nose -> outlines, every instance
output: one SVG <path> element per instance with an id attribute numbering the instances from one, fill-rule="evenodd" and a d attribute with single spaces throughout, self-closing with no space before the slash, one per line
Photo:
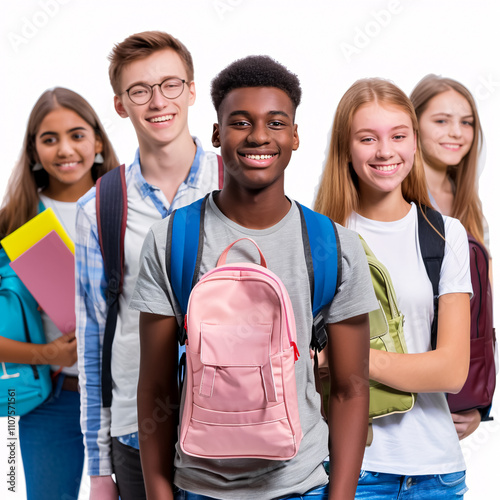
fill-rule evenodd
<path id="1" fill-rule="evenodd" d="M 150 102 L 149 103 L 150 108 L 157 109 L 163 109 L 166 105 L 168 100 L 161 94 L 160 89 L 160 84 L 156 84 L 152 86 L 152 97 Z"/>
<path id="2" fill-rule="evenodd" d="M 68 139 L 64 138 L 59 141 L 57 153 L 59 157 L 65 157 L 70 156 L 73 152 L 73 147 L 72 143 Z"/>
<path id="3" fill-rule="evenodd" d="M 382 139 L 380 141 L 379 139 L 378 147 L 376 153 L 376 157 L 379 159 L 388 159 L 392 157 L 393 155 L 393 151 L 389 141 Z"/>
<path id="4" fill-rule="evenodd" d="M 263 123 L 258 123 L 258 122 L 253 125 L 249 134 L 247 138 L 248 142 L 253 145 L 260 145 L 269 143 L 270 139 L 269 138 L 269 134 L 267 126 Z"/>
<path id="5" fill-rule="evenodd" d="M 456 120 L 450 123 L 449 128 L 449 135 L 456 138 L 461 137 L 462 133 L 462 130 L 460 121 Z"/>

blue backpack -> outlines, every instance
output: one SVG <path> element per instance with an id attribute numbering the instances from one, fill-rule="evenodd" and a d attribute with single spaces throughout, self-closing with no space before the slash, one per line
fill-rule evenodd
<path id="1" fill-rule="evenodd" d="M 10 261 L 3 248 L 0 251 L 0 335 L 13 340 L 38 344 L 45 343 L 45 336 L 37 302 L 30 293 L 10 266 Z M 38 406 L 48 397 L 51 391 L 50 364 L 34 365 L 0 362 L 0 417 L 25 415 Z"/>

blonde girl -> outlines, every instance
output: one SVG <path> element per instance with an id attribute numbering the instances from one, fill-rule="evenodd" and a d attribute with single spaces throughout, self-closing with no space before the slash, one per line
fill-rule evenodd
<path id="1" fill-rule="evenodd" d="M 68 233 L 75 239 L 76 201 L 93 186 L 97 178 L 119 164 L 113 148 L 95 112 L 86 100 L 73 91 L 63 88 L 55 88 L 42 93 L 31 112 L 20 158 L 12 173 L 0 212 L 0 238 L 10 234 L 46 207 L 52 207 Z M 13 341 L 0 336 L 1 361 L 34 364 L 42 360 L 56 371 L 62 366 L 62 370 L 53 380 L 53 392 L 43 404 L 19 419 L 19 431 L 28 500 L 48 500 L 78 497 L 84 459 L 83 438 L 80 427 L 80 405 L 76 361 L 76 344 L 74 332 L 63 336 L 46 314 L 42 311 L 42 322 L 49 345 L 38 345 Z"/>
<path id="2" fill-rule="evenodd" d="M 367 79 L 356 82 L 341 99 L 335 115 L 329 151 L 314 208 L 361 234 L 378 258 L 389 269 L 405 321 L 404 327 L 409 354 L 397 354 L 371 350 L 369 370 L 371 378 L 398 389 L 419 393 L 414 409 L 407 413 L 388 416 L 373 421 L 373 443 L 365 452 L 356 498 L 384 499 L 405 498 L 461 498 L 467 489 L 465 485 L 465 464 L 444 394 L 458 392 L 466 380 L 469 357 L 469 295 L 471 290 L 467 236 L 463 226 L 455 219 L 445 217 L 445 252 L 439 284 L 439 318 L 436 350 L 431 350 L 431 326 L 433 315 L 433 292 L 420 253 L 417 224 L 417 207 L 430 205 L 420 149 L 417 119 L 410 100 L 397 86 L 383 79 Z"/>

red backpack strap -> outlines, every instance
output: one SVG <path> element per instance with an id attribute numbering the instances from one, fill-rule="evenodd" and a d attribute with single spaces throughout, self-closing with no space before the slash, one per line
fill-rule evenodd
<path id="1" fill-rule="evenodd" d="M 96 216 L 100 246 L 103 259 L 104 269 L 108 282 L 106 293 L 108 311 L 107 313 L 103 343 L 101 380 L 102 398 L 103 407 L 110 407 L 112 395 L 111 354 L 119 309 L 119 297 L 122 291 L 124 268 L 124 242 L 127 219 L 127 190 L 125 176 L 125 165 L 121 165 L 97 180 L 96 185 Z"/>
<path id="2" fill-rule="evenodd" d="M 217 155 L 218 165 L 218 171 L 219 185 L 219 189 L 222 189 L 223 185 L 224 177 L 224 171 L 223 160 L 221 156 L 219 155 Z"/>

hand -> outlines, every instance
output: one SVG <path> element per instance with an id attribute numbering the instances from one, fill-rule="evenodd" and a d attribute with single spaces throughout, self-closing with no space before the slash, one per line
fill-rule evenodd
<path id="1" fill-rule="evenodd" d="M 106 476 L 90 476 L 90 493 L 89 500 L 119 500 L 118 490 L 116 484 L 110 475 Z"/>
<path id="2" fill-rule="evenodd" d="M 480 412 L 476 408 L 471 410 L 464 411 L 457 413 L 452 413 L 452 418 L 455 425 L 456 431 L 460 440 L 461 440 L 470 435 L 477 429 L 479 425 L 481 420 L 481 416 Z"/>
<path id="3" fill-rule="evenodd" d="M 75 333 L 76 332 L 72 331 L 43 346 L 42 356 L 47 364 L 50 364 L 68 367 L 73 365 L 77 360 L 77 349 Z"/>

